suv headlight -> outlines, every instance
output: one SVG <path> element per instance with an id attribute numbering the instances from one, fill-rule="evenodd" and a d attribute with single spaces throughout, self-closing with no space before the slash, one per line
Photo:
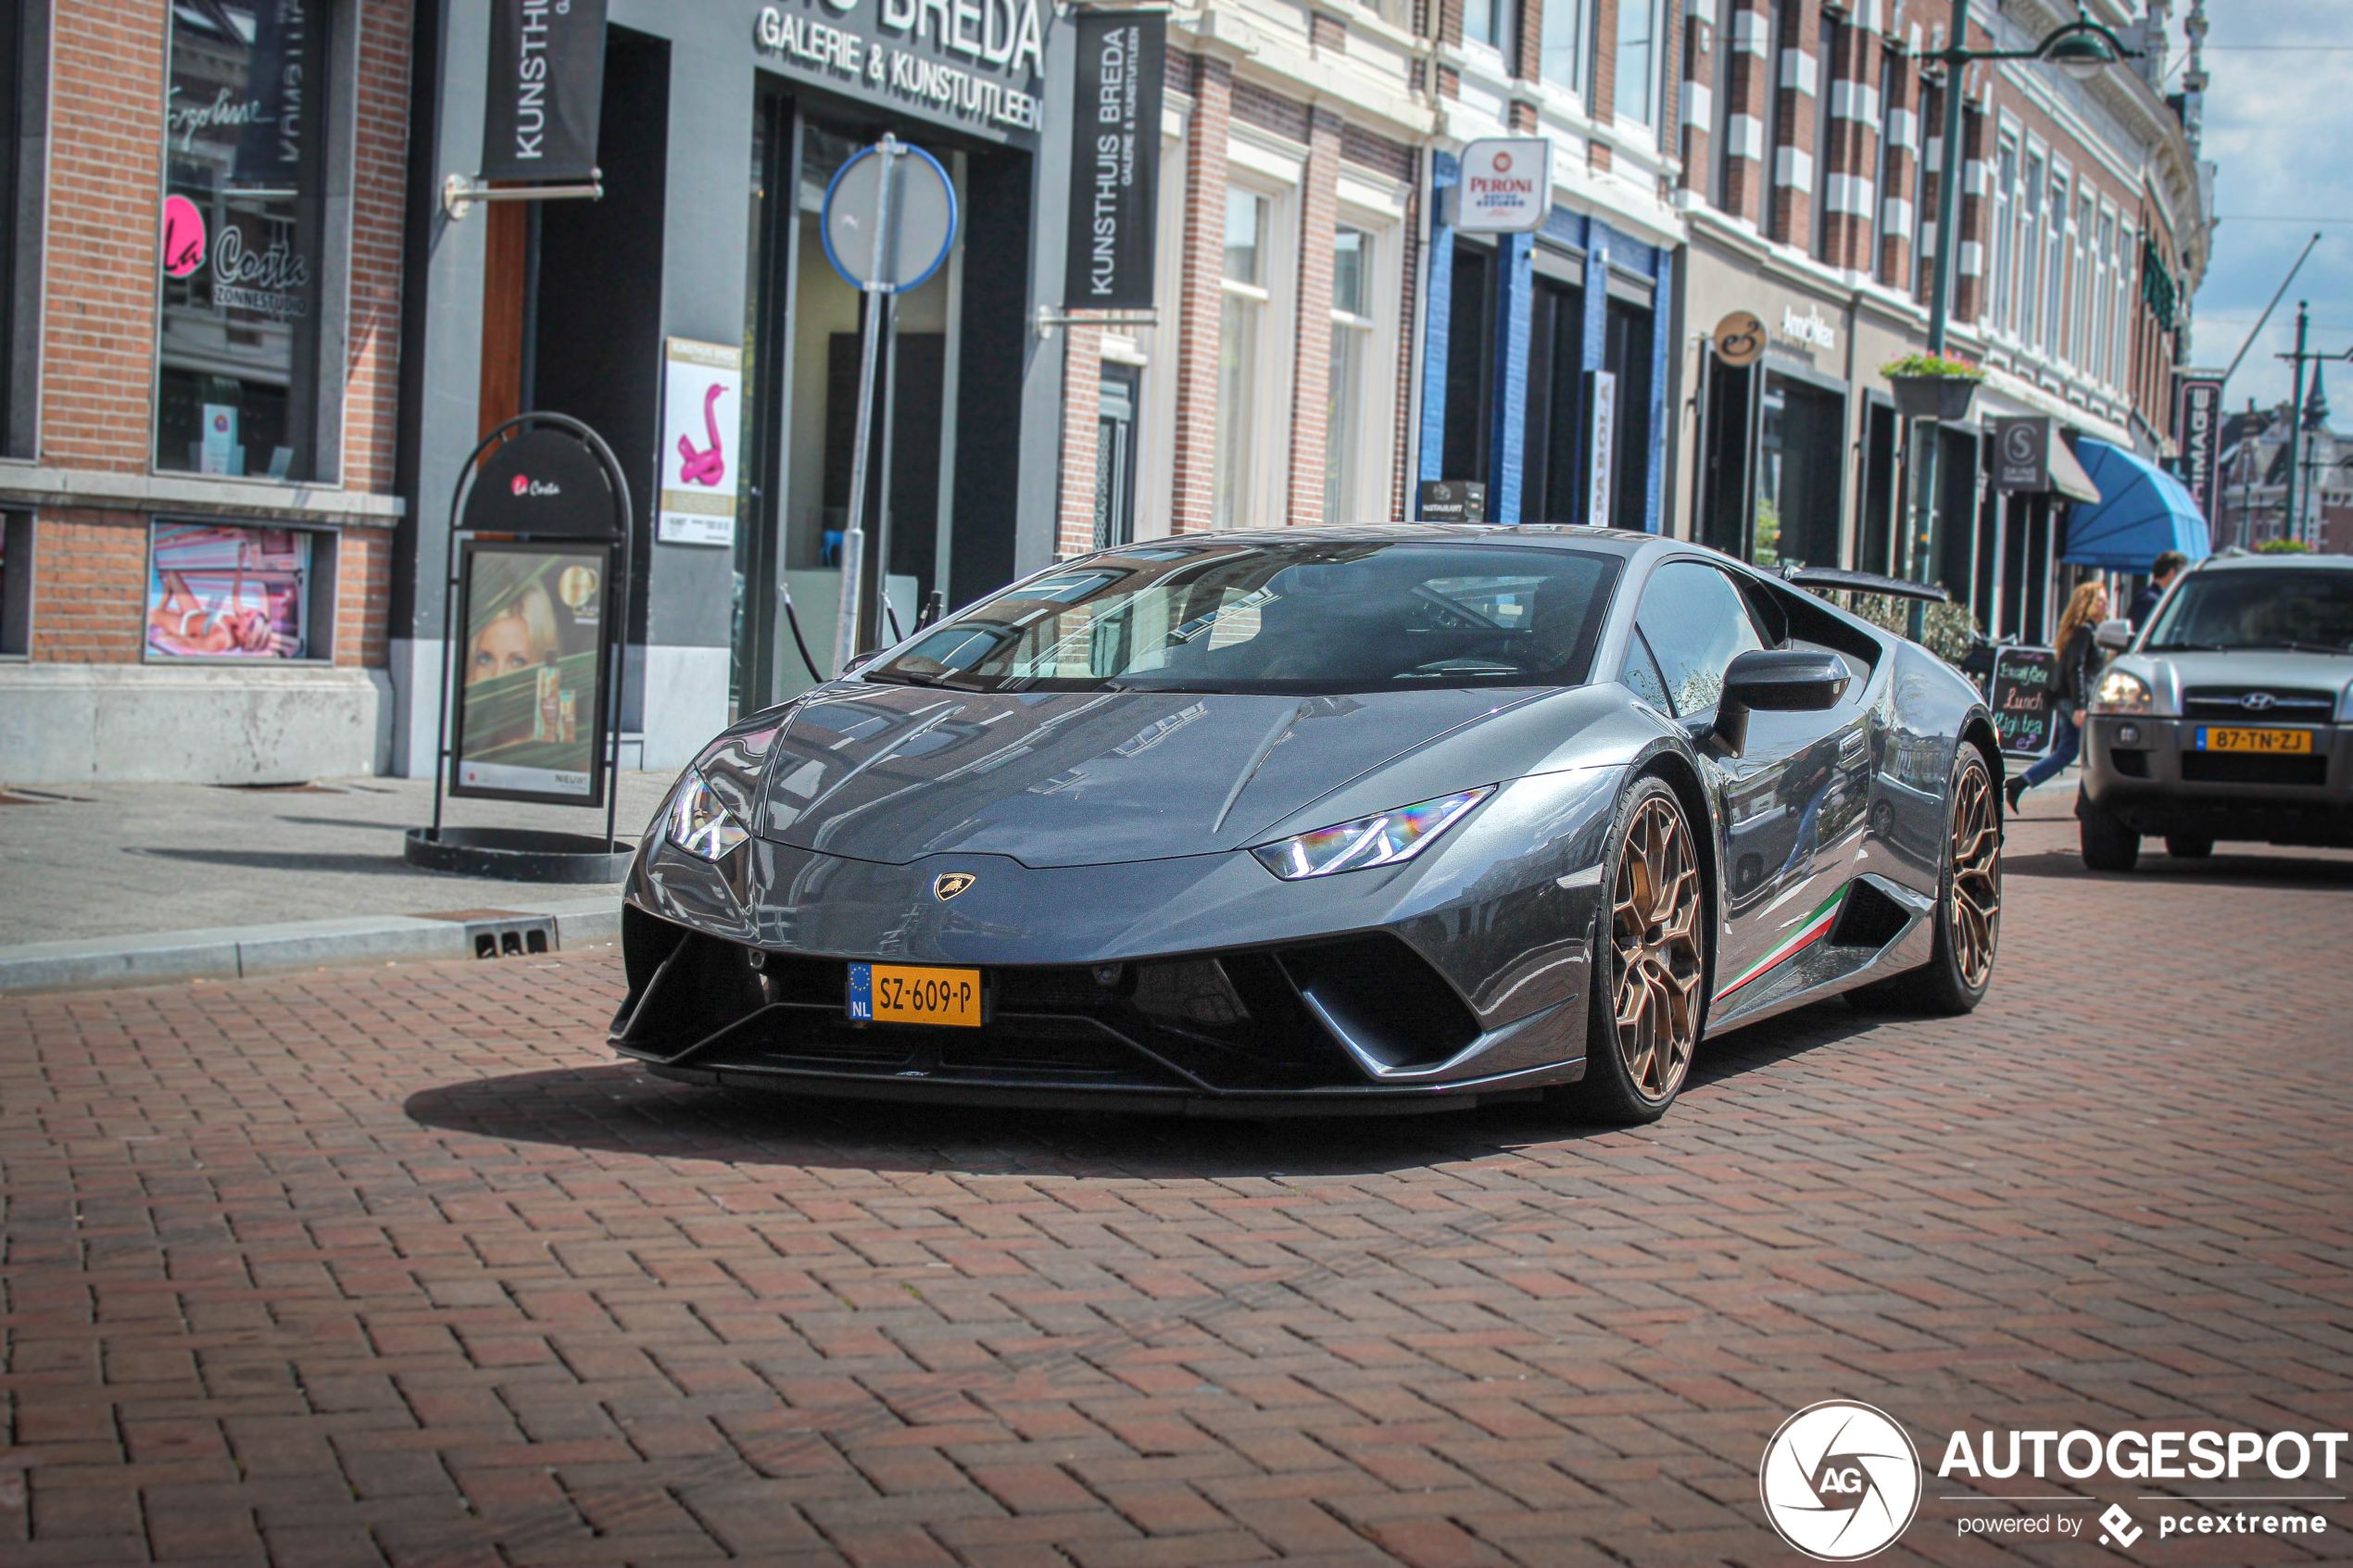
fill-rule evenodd
<path id="1" fill-rule="evenodd" d="M 667 817 L 666 835 L 673 844 L 706 860 L 717 862 L 749 839 L 750 834 L 732 816 L 700 774 L 689 771 L 673 799 Z"/>
<path id="2" fill-rule="evenodd" d="M 1252 848 L 1252 853 L 1278 878 L 1295 880 L 1403 862 L 1419 852 L 1482 799 L 1494 792 L 1495 785 L 1488 785 L 1306 833 Z"/>
<path id="3" fill-rule="evenodd" d="M 2100 678 L 2090 707 L 2094 714 L 2143 714 L 2148 712 L 2151 705 L 2151 692 L 2146 683 L 2132 673 L 2119 670 L 2108 670 Z"/>

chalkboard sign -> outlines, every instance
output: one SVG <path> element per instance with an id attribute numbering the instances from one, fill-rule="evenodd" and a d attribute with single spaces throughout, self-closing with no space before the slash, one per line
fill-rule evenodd
<path id="1" fill-rule="evenodd" d="M 2054 735 L 2053 686 L 2057 671 L 2057 652 L 2049 647 L 2003 646 L 1995 654 L 1990 685 L 1990 705 L 2004 753 L 2014 756 L 2041 757 L 2049 750 Z"/>

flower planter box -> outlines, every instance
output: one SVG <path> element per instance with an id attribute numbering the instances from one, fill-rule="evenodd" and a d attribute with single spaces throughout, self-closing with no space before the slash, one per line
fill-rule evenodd
<path id="1" fill-rule="evenodd" d="M 1959 376 L 1898 376 L 1890 378 L 1895 402 L 1900 413 L 1907 418 L 1952 421 L 1967 420 L 1979 382 Z"/>

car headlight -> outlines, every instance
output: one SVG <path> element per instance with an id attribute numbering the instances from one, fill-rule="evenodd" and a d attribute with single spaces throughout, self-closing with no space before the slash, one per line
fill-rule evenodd
<path id="1" fill-rule="evenodd" d="M 1403 862 L 1419 852 L 1495 788 L 1488 785 L 1300 834 L 1252 848 L 1252 853 L 1279 878 L 1295 880 Z"/>
<path id="2" fill-rule="evenodd" d="M 750 834 L 735 820 L 706 781 L 690 770 L 674 797 L 668 813 L 667 836 L 673 844 L 704 859 L 716 862 L 749 839 Z"/>
<path id="3" fill-rule="evenodd" d="M 2146 683 L 2132 673 L 2119 670 L 2108 670 L 2100 678 L 2090 706 L 2092 712 L 2099 714 L 2141 714 L 2148 712 L 2151 705 L 2151 692 Z"/>

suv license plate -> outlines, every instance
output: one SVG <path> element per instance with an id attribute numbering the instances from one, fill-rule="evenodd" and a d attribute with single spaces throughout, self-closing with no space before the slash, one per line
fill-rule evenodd
<path id="1" fill-rule="evenodd" d="M 2195 733 L 2195 749 L 2220 752 L 2242 752 L 2309 755 L 2312 749 L 2312 733 L 2305 730 L 2208 727 L 2201 726 Z"/>
<path id="2" fill-rule="evenodd" d="M 849 967 L 846 1015 L 853 1022 L 878 1022 L 976 1028 L 981 1026 L 982 972 L 977 969 L 917 967 L 852 962 Z"/>

